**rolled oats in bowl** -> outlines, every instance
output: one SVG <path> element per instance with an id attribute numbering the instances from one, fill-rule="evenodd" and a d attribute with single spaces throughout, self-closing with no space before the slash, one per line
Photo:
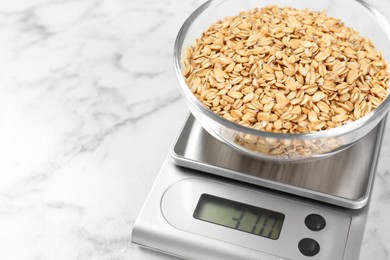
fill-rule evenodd
<path id="1" fill-rule="evenodd" d="M 185 48 L 182 72 L 187 87 L 203 106 L 222 118 L 241 126 L 256 130 L 260 133 L 277 133 L 291 136 L 284 138 L 260 135 L 228 129 L 219 133 L 224 140 L 230 139 L 232 146 L 278 158 L 297 158 L 326 153 L 351 143 L 349 139 L 334 137 L 327 135 L 322 138 L 300 138 L 304 136 L 339 128 L 365 117 L 378 107 L 387 99 L 389 91 L 388 65 L 381 52 L 376 49 L 372 41 L 346 25 L 339 19 L 329 16 L 323 11 L 270 5 L 241 12 L 235 16 L 228 16 L 212 24 L 189 46 Z"/>

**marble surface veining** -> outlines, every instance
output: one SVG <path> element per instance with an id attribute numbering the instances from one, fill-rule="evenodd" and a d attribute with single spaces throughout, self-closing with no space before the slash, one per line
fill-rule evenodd
<path id="1" fill-rule="evenodd" d="M 130 244 L 132 226 L 187 111 L 179 93 L 172 62 L 173 43 L 180 26 L 191 12 L 204 1 L 200 0 L 25 0 L 0 1 L 0 249 L 0 259 L 32 259 L 37 260 L 58 259 L 172 259 L 171 257 L 152 252 Z M 390 213 L 390 135 L 386 134 L 378 168 L 378 173 L 360 259 L 390 259 L 390 225 L 387 218 Z M 386 0 L 370 0 L 377 7 L 390 19 L 390 2 Z"/>

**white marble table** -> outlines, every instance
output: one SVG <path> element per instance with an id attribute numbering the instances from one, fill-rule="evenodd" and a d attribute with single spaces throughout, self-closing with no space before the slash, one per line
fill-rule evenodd
<path id="1" fill-rule="evenodd" d="M 173 259 L 130 244 L 132 226 L 158 171 L 187 112 L 179 93 L 172 63 L 173 42 L 180 26 L 193 9 L 204 1 L 179 0 L 76 0 L 17 0 L 13 1 L 0 1 L 0 236 L 0 259 L 32 259 L 37 260 L 58 259 Z M 390 259 L 390 253 L 390 166 L 390 134 L 387 133 L 382 150 L 372 202 L 360 259 Z M 386 0 L 369 1 L 390 18 L 390 2 Z"/>

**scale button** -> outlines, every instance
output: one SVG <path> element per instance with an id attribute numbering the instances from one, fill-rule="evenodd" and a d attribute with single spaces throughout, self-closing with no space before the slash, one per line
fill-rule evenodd
<path id="1" fill-rule="evenodd" d="M 305 224 L 310 230 L 315 231 L 319 231 L 325 228 L 326 224 L 326 223 L 325 219 L 321 216 L 317 214 L 309 214 L 305 219 Z"/>
<path id="2" fill-rule="evenodd" d="M 298 248 L 301 253 L 306 256 L 310 257 L 315 255 L 319 253 L 320 249 L 320 244 L 319 246 L 318 242 L 313 239 L 309 238 L 303 238 L 298 244 Z"/>

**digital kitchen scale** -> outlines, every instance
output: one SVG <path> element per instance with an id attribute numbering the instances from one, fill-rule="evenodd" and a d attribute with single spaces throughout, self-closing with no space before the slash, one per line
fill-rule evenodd
<path id="1" fill-rule="evenodd" d="M 189 116 L 162 168 L 134 225 L 132 236 L 132 242 L 148 248 L 187 259 L 311 259 L 354 260 L 358 259 L 365 227 L 371 189 L 373 182 L 385 124 L 385 119 L 366 136 L 347 149 L 324 159 L 303 163 L 285 163 L 281 164 L 257 160 L 243 155 L 217 140 L 208 134 L 193 117 Z"/>

